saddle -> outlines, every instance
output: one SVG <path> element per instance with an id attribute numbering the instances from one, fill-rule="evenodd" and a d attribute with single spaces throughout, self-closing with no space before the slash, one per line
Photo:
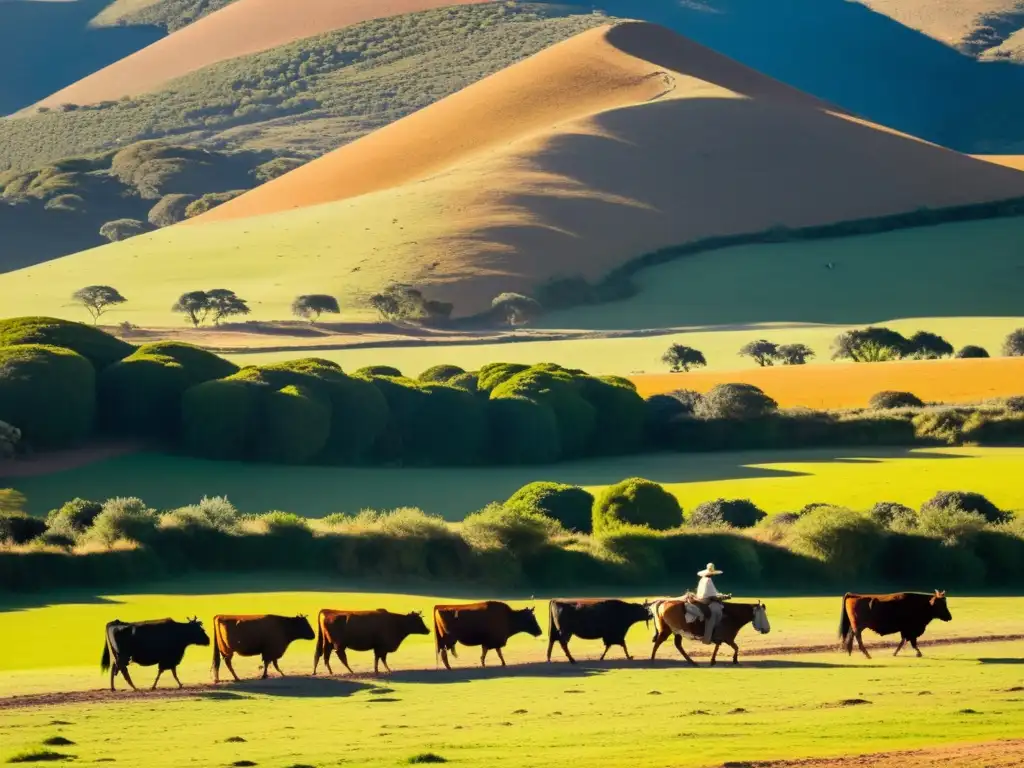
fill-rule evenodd
<path id="1" fill-rule="evenodd" d="M 693 592 L 689 591 L 679 598 L 685 602 L 685 621 L 690 624 L 710 618 L 710 609 L 708 605 L 700 601 Z M 725 603 L 724 602 L 729 596 L 721 595 L 710 599 Z"/>

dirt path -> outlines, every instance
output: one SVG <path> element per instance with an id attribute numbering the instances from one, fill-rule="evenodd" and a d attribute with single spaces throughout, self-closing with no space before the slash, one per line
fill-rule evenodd
<path id="1" fill-rule="evenodd" d="M 42 452 L 8 461 L 0 462 L 0 479 L 35 477 L 78 468 L 101 461 L 136 452 L 143 449 L 143 445 L 134 441 L 94 442 L 81 447 L 63 450 Z"/>
<path id="2" fill-rule="evenodd" d="M 112 693 L 108 689 L 43 693 L 0 698 L 0 710 L 83 704 L 107 704 L 151 701 L 155 699 L 183 698 L 232 699 L 258 694 L 308 696 L 314 690 L 321 696 L 335 688 L 337 695 L 351 693 L 353 688 L 371 690 L 383 682 L 422 683 L 439 674 L 463 681 L 501 677 L 577 675 L 579 669 L 611 670 L 618 669 L 674 669 L 685 663 L 673 650 L 653 661 L 643 657 L 602 661 L 580 659 L 575 667 L 559 659 L 549 664 L 543 661 L 532 661 L 501 667 L 460 666 L 450 671 L 426 667 L 397 670 L 390 675 L 375 676 L 362 673 L 332 677 L 324 676 L 294 675 L 282 678 L 272 677 L 267 680 L 247 679 L 237 683 L 187 685 L 183 688 L 161 688 L 152 692 L 144 686 L 137 692 L 126 690 L 122 678 L 117 679 L 118 690 Z M 758 659 L 836 651 L 836 645 L 806 645 L 769 647 L 745 652 L 741 645 L 740 664 L 756 665 Z M 1024 640 L 1023 634 L 938 639 L 919 643 L 922 648 Z M 733 767 L 803 765 L 803 763 L 736 763 Z M 869 650 L 881 651 L 893 649 L 896 643 L 874 643 Z M 723 649 L 719 663 L 729 667 L 730 655 Z M 710 654 L 702 650 L 691 655 L 705 662 Z M 812 763 L 807 766 L 816 767 L 819 763 Z"/>
<path id="3" fill-rule="evenodd" d="M 958 768 L 1018 768 L 1024 764 L 1024 740 L 1017 739 L 976 744 L 956 745 L 908 751 L 892 752 L 828 758 L 785 761 L 729 762 L 719 768 L 932 768 L 936 765 L 951 766 Z"/>

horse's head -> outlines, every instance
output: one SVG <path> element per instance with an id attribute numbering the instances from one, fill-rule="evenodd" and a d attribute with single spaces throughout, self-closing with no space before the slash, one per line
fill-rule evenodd
<path id="1" fill-rule="evenodd" d="M 769 633 L 771 629 L 767 614 L 766 606 L 759 600 L 753 608 L 752 626 L 758 633 L 763 634 Z"/>

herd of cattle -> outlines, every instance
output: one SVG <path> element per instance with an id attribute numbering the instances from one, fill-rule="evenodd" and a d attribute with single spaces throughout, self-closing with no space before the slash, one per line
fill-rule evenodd
<path id="1" fill-rule="evenodd" d="M 278 662 L 294 640 L 316 640 L 313 675 L 322 657 L 329 673 L 334 674 L 329 661 L 333 651 L 351 674 L 347 651 L 373 651 L 375 674 L 381 662 L 389 673 L 388 659 L 409 635 L 430 635 L 421 613 L 396 614 L 385 610 L 349 611 L 324 609 L 319 612 L 316 633 L 305 616 L 253 615 L 217 615 L 213 621 L 213 681 L 218 683 L 221 659 L 235 680 L 239 680 L 231 661 L 236 656 L 262 658 L 264 679 L 271 664 L 282 675 Z M 631 627 L 641 621 L 654 624 L 652 660 L 661 644 L 673 636 L 676 648 L 691 665 L 695 663 L 682 647 L 682 636 L 704 637 L 704 611 L 689 595 L 637 603 L 614 599 L 553 599 L 548 603 L 548 663 L 557 642 L 571 663 L 576 663 L 567 646 L 573 637 L 604 642 L 603 660 L 611 646 L 621 646 L 627 658 L 626 635 Z M 154 689 L 164 671 L 170 671 L 180 688 L 177 670 L 189 645 L 208 646 L 212 643 L 201 622 L 195 618 L 183 623 L 167 619 L 138 622 L 110 621 L 106 626 L 101 668 L 110 671 L 110 686 L 113 691 L 117 673 L 135 690 L 127 665 L 158 666 Z M 503 649 L 511 637 L 521 632 L 537 637 L 543 633 L 532 608 L 515 609 L 500 601 L 433 607 L 434 654 L 450 670 L 449 655 L 456 657 L 456 645 L 481 647 L 481 666 L 492 649 L 505 667 Z M 888 595 L 844 595 L 839 633 L 845 650 L 851 654 L 854 640 L 870 659 L 860 636 L 868 628 L 881 635 L 901 633 L 897 655 L 907 641 L 921 655 L 916 643 L 932 619 L 951 621 L 944 591 L 932 593 L 899 593 Z M 712 666 L 722 643 L 733 649 L 733 663 L 739 662 L 735 636 L 748 622 L 762 635 L 770 631 L 766 606 L 759 601 L 755 603 L 726 602 L 721 623 L 714 629 Z"/>

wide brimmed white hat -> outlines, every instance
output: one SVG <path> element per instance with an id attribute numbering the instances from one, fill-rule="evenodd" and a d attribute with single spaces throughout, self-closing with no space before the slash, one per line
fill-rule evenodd
<path id="1" fill-rule="evenodd" d="M 723 571 L 717 570 L 715 567 L 714 563 L 708 563 L 705 569 L 696 574 L 700 577 L 704 577 L 723 574 Z"/>

